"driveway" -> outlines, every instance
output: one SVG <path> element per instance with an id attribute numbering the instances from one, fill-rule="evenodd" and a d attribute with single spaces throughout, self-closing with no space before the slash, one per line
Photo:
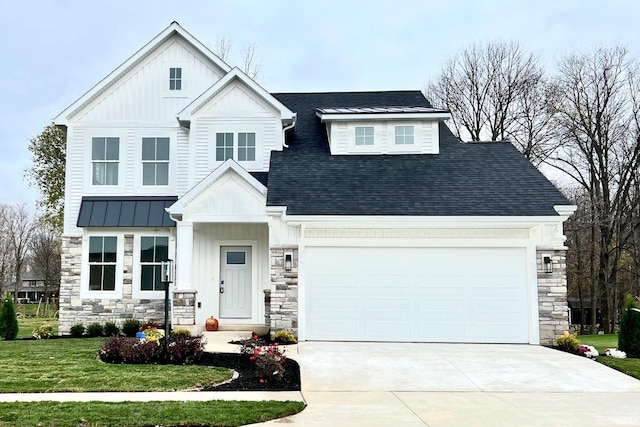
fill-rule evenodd
<path id="1" fill-rule="evenodd" d="M 640 413 L 636 410 L 640 397 L 640 381 L 587 359 L 538 346 L 518 345 L 390 343 L 345 343 L 305 342 L 298 346 L 298 355 L 289 355 L 301 365 L 302 391 L 308 406 L 302 413 L 263 425 L 342 426 L 584 426 L 640 425 Z"/>

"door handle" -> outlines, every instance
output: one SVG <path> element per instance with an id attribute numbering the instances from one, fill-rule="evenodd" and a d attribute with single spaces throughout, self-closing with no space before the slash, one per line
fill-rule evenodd
<path id="1" fill-rule="evenodd" d="M 219 290 L 221 294 L 224 293 L 224 281 L 223 279 L 220 283 L 220 285 Z"/>

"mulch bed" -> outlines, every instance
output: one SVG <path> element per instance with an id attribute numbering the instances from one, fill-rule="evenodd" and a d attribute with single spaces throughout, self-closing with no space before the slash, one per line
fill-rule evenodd
<path id="1" fill-rule="evenodd" d="M 298 363 L 291 359 L 287 358 L 285 362 L 285 371 L 283 377 L 280 381 L 272 383 L 260 383 L 259 379 L 255 374 L 254 363 L 249 360 L 249 356 L 236 353 L 214 353 L 204 352 L 202 359 L 197 363 L 201 365 L 221 367 L 235 370 L 239 375 L 239 377 L 227 383 L 216 386 L 205 387 L 203 391 L 300 391 L 300 371 Z"/>

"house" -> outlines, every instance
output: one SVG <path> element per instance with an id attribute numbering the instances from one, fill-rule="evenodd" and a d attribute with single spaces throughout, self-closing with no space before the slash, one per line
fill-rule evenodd
<path id="1" fill-rule="evenodd" d="M 211 315 L 219 319 L 221 327 L 251 327 L 267 324 L 273 329 L 292 328 L 302 340 L 515 343 L 548 343 L 568 328 L 563 223 L 576 208 L 509 143 L 460 143 L 446 127 L 449 111 L 433 108 L 420 91 L 331 92 L 327 93 L 270 93 L 237 68 L 231 68 L 175 21 L 53 120 L 68 133 L 62 277 L 60 296 L 60 331 L 65 334 L 75 322 L 163 318 L 164 290 L 160 277 L 160 260 L 175 259 L 175 280 L 170 291 L 172 326 L 200 328 Z"/>
<path id="2" fill-rule="evenodd" d="M 46 291 L 45 280 L 28 268 L 22 273 L 21 280 L 17 290 L 17 299 L 14 298 L 18 303 L 37 303 L 44 298 Z M 15 281 L 9 285 L 7 289 L 8 289 L 13 298 L 15 297 Z M 55 297 L 55 293 L 51 296 Z"/>

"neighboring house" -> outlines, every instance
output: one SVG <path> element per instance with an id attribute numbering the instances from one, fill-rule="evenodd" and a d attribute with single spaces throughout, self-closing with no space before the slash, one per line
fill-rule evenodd
<path id="1" fill-rule="evenodd" d="M 21 281 L 18 287 L 18 292 L 16 301 L 22 303 L 38 303 L 44 297 L 46 289 L 45 280 L 29 270 L 22 274 Z M 15 281 L 7 287 L 13 297 L 15 293 Z"/>
<path id="2" fill-rule="evenodd" d="M 444 124 L 450 113 L 432 107 L 420 91 L 301 93 L 269 93 L 237 68 L 231 68 L 175 22 L 55 118 L 55 123 L 67 131 L 67 167 L 59 330 L 65 334 L 74 323 L 123 319 L 129 317 L 162 320 L 164 291 L 159 279 L 159 262 L 165 258 L 175 259 L 176 279 L 171 289 L 173 327 L 201 327 L 209 316 L 217 317 L 222 327 L 263 325 L 294 329 L 301 340 L 548 343 L 568 328 L 563 223 L 576 208 L 509 143 L 460 143 Z"/>

